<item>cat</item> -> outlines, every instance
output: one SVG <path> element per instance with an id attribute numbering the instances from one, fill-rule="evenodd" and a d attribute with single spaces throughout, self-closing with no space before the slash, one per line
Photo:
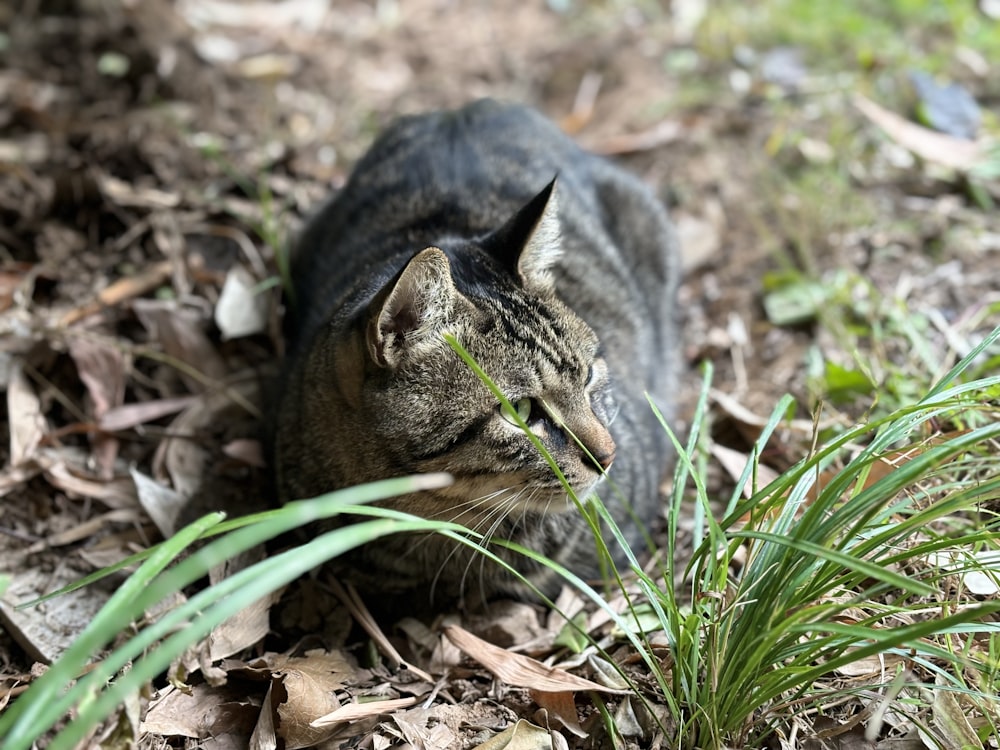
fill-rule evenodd
<path id="1" fill-rule="evenodd" d="M 482 100 L 459 109 L 400 118 L 385 131 L 356 166 L 345 187 L 308 222 L 291 256 L 294 309 L 289 313 L 286 374 L 276 412 L 275 463 L 280 496 L 286 501 L 383 478 L 428 472 L 448 472 L 455 478 L 452 486 L 386 501 L 384 505 L 431 519 L 454 521 L 494 538 L 509 539 L 555 560 L 584 578 L 598 574 L 598 560 L 590 528 L 532 442 L 443 337 L 450 332 L 497 384 L 553 457 L 582 501 L 597 491 L 634 548 L 660 514 L 659 484 L 670 463 L 670 444 L 645 396 L 647 392 L 669 420 L 678 386 L 676 295 L 679 273 L 677 240 L 665 210 L 641 181 L 603 158 L 585 152 L 541 114 L 525 106 Z M 343 575 L 365 591 L 413 606 L 475 605 L 499 597 L 532 598 L 532 591 L 502 567 L 442 536 L 399 535 L 379 540 L 337 561 Z M 549 597 L 559 591 L 560 576 L 523 556 L 495 545 L 491 548 Z M 625 554 L 608 540 L 619 564 Z"/>

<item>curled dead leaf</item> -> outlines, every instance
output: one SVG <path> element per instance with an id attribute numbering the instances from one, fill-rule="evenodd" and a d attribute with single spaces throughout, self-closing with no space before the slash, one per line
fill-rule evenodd
<path id="1" fill-rule="evenodd" d="M 462 651 L 488 669 L 501 681 L 511 686 L 529 688 L 542 692 L 596 691 L 608 693 L 621 693 L 626 691 L 607 687 L 557 668 L 550 667 L 533 658 L 502 649 L 481 639 L 457 625 L 444 626 L 445 635 Z"/>

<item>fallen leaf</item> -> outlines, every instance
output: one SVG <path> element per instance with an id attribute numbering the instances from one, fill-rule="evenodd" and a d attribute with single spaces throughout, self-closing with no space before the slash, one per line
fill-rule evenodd
<path id="1" fill-rule="evenodd" d="M 7 412 L 10 434 L 10 466 L 19 467 L 31 459 L 48 429 L 43 415 L 40 401 L 24 372 L 20 360 L 14 359 L 11 364 L 7 394 Z"/>
<path id="2" fill-rule="evenodd" d="M 459 743 L 458 738 L 454 731 L 445 723 L 446 717 L 441 714 L 447 709 L 443 706 L 437 706 L 427 709 L 415 708 L 405 711 L 398 711 L 392 714 L 391 720 L 398 729 L 400 736 L 416 750 L 437 750 L 441 748 L 449 748 Z"/>
<path id="3" fill-rule="evenodd" d="M 222 359 L 204 331 L 205 320 L 200 312 L 179 305 L 174 301 L 139 299 L 132 306 L 138 317 L 153 339 L 159 343 L 168 356 L 187 366 L 178 369 L 179 375 L 191 392 L 199 393 L 224 377 L 227 369 Z"/>
<path id="4" fill-rule="evenodd" d="M 967 172 L 985 159 L 985 150 L 980 143 L 940 133 L 907 120 L 895 113 L 882 107 L 864 96 L 856 94 L 853 100 L 856 107 L 867 117 L 897 143 L 926 161 Z"/>
<path id="5" fill-rule="evenodd" d="M 176 491 L 157 482 L 153 479 L 132 468 L 130 472 L 137 491 L 137 495 L 140 503 L 163 537 L 168 538 L 172 536 L 176 530 L 176 522 L 186 502 L 187 498 Z"/>
<path id="6" fill-rule="evenodd" d="M 107 525 L 113 523 L 138 523 L 142 520 L 136 509 L 127 508 L 114 510 L 91 518 L 70 528 L 48 536 L 43 540 L 28 547 L 27 552 L 31 554 L 35 554 L 47 548 L 57 547 L 75 543 L 89 538 L 99 532 Z"/>
<path id="7" fill-rule="evenodd" d="M 68 343 L 69 352 L 75 364 L 80 379 L 86 387 L 92 403 L 94 417 L 98 420 L 111 409 L 121 405 L 124 399 L 127 368 L 126 360 L 120 348 L 98 339 L 81 336 L 73 336 Z"/>
<path id="8" fill-rule="evenodd" d="M 222 451 L 225 455 L 247 465 L 262 469 L 267 467 L 267 462 L 264 456 L 264 449 L 260 441 L 242 438 L 231 441 L 222 447 Z"/>
<path id="9" fill-rule="evenodd" d="M 473 750 L 552 750 L 552 742 L 549 731 L 530 723 L 523 719 L 519 719 L 514 725 L 474 748 Z"/>
<path id="10" fill-rule="evenodd" d="M 258 600 L 222 623 L 212 631 L 208 639 L 210 658 L 214 661 L 236 654 L 261 641 L 270 631 L 270 608 L 279 601 L 284 589 L 279 589 Z M 309 664 L 314 664 L 317 659 L 311 659 Z"/>
<path id="11" fill-rule="evenodd" d="M 109 307 L 113 307 L 129 299 L 140 296 L 158 287 L 170 278 L 172 267 L 170 261 L 163 261 L 136 275 L 123 278 L 113 283 L 98 294 L 95 300 L 65 313 L 58 323 L 63 326 L 68 326 Z"/>
<path id="12" fill-rule="evenodd" d="M 553 718 L 563 727 L 577 737 L 584 738 L 589 735 L 580 726 L 573 692 L 549 692 L 530 690 L 532 698 L 546 713 L 546 719 Z"/>
<path id="13" fill-rule="evenodd" d="M 539 691 L 558 692 L 583 690 L 616 693 L 627 692 L 607 687 L 562 670 L 550 667 L 533 658 L 511 652 L 493 645 L 481 639 L 457 625 L 448 625 L 443 628 L 446 635 L 458 648 L 491 671 L 501 681 L 511 686 L 529 688 Z"/>
<path id="14" fill-rule="evenodd" d="M 201 739 L 226 735 L 235 735 L 245 745 L 251 734 L 260 709 L 259 698 L 255 699 L 244 687 L 211 687 L 205 684 L 195 684 L 187 692 L 169 686 L 160 691 L 151 702 L 145 716 L 140 724 L 140 731 L 168 736 L 181 736 Z"/>
<path id="15" fill-rule="evenodd" d="M 540 625 L 538 608 L 528 603 L 510 600 L 499 600 L 489 604 L 482 613 L 469 617 L 466 622 L 467 627 L 477 635 L 495 645 L 505 648 L 522 645 L 531 642 L 546 634 L 545 629 Z"/>
<path id="16" fill-rule="evenodd" d="M 282 740 L 283 748 L 289 749 L 311 747 L 332 735 L 332 726 L 315 722 L 341 706 L 335 692 L 354 676 L 355 670 L 338 651 L 311 650 L 301 657 L 267 654 L 248 665 L 247 671 L 266 671 L 270 676 L 270 687 L 254 732 L 256 739 L 250 746 L 269 747 L 272 734 Z"/>
<path id="17" fill-rule="evenodd" d="M 748 454 L 713 442 L 710 447 L 711 454 L 734 481 L 739 481 L 747 465 L 753 458 Z M 779 472 L 758 461 L 755 471 L 751 471 L 746 480 L 742 489 L 744 497 L 750 498 L 758 488 L 765 487 L 779 476 Z"/>
<path id="18" fill-rule="evenodd" d="M 835 669 L 836 673 L 849 677 L 873 677 L 884 678 L 886 674 L 892 673 L 896 667 L 904 663 L 903 658 L 892 654 L 878 654 L 850 662 Z"/>
<path id="19" fill-rule="evenodd" d="M 359 702 L 347 704 L 325 715 L 313 720 L 312 727 L 325 727 L 369 717 L 378 716 L 415 705 L 420 702 L 421 698 L 416 696 L 405 698 Z"/>
<path id="20" fill-rule="evenodd" d="M 113 509 L 139 508 L 139 502 L 134 483 L 129 477 L 119 477 L 105 480 L 91 476 L 84 468 L 87 458 L 79 452 L 67 447 L 43 449 L 35 458 L 44 472 L 44 476 L 50 485 L 65 492 L 71 496 L 92 498 Z"/>
<path id="21" fill-rule="evenodd" d="M 202 394 L 171 421 L 169 433 L 182 436 L 210 434 L 214 426 L 230 423 L 235 418 L 231 410 L 243 409 L 257 416 L 260 412 L 252 405 L 260 400 L 258 379 L 254 376 L 248 379 L 242 378 L 223 389 Z M 196 441 L 183 437 L 172 437 L 160 442 L 153 459 L 153 476 L 159 478 L 168 477 L 174 489 L 186 499 L 190 498 L 200 486 L 205 473 L 205 466 L 210 453 Z"/>
<path id="22" fill-rule="evenodd" d="M 197 396 L 183 396 L 121 405 L 110 409 L 99 418 L 98 425 L 104 431 L 113 432 L 125 430 L 141 425 L 178 412 L 189 406 L 196 400 Z"/>
<path id="23" fill-rule="evenodd" d="M 938 674 L 935 681 L 936 687 L 932 707 L 932 714 L 934 718 L 934 724 L 944 736 L 948 747 L 961 748 L 978 748 L 983 747 L 982 741 L 970 723 L 968 717 L 969 713 L 973 706 L 968 704 L 964 709 L 960 704 L 960 700 L 972 703 L 960 695 L 951 691 L 952 684 L 946 682 L 944 675 Z"/>

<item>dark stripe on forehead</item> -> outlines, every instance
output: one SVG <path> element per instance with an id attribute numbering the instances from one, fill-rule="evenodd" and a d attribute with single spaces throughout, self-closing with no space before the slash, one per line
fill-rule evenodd
<path id="1" fill-rule="evenodd" d="M 508 337 L 528 350 L 541 355 L 560 373 L 566 373 L 575 369 L 581 369 L 585 363 L 586 353 L 580 349 L 580 344 L 564 325 L 564 320 L 552 314 L 544 303 L 531 300 L 521 300 L 519 305 L 504 305 L 495 311 L 496 317 Z"/>

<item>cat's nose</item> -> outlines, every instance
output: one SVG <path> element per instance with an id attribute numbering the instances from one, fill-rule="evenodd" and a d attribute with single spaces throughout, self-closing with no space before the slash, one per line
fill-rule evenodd
<path id="1" fill-rule="evenodd" d="M 600 467 L 605 471 L 609 470 L 616 457 L 616 444 L 607 431 L 602 429 L 594 438 L 587 443 L 586 446 L 590 454 Z"/>
<path id="2" fill-rule="evenodd" d="M 612 451 L 601 454 L 594 453 L 594 457 L 597 462 L 602 468 L 605 471 L 609 470 L 615 459 L 616 455 L 614 449 L 610 450 Z"/>

